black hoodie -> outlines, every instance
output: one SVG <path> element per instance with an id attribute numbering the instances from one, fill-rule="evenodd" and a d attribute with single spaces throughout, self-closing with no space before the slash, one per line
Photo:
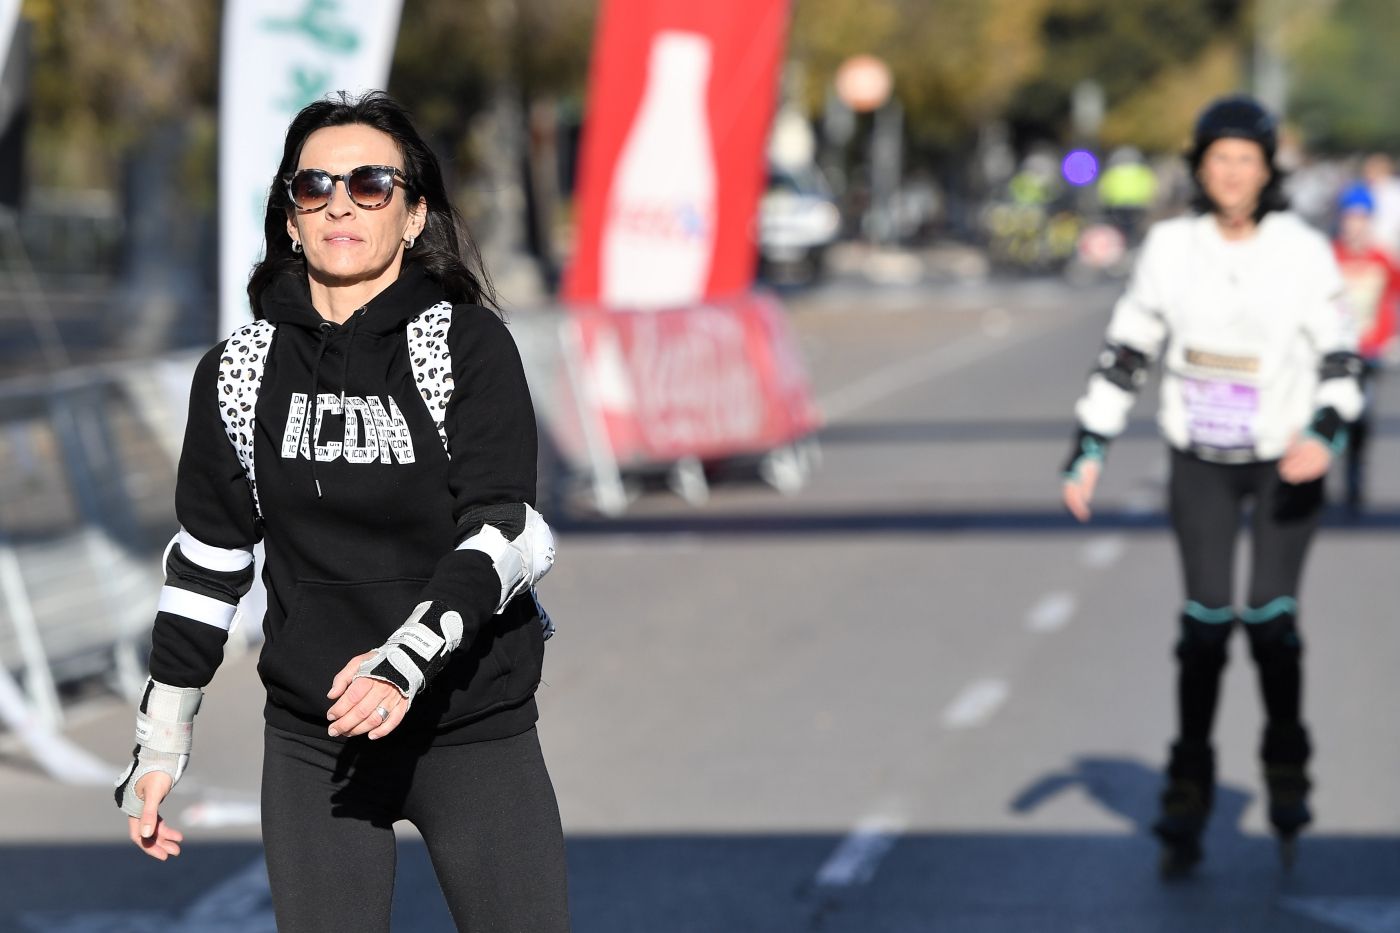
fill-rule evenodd
<path id="1" fill-rule="evenodd" d="M 439 285 L 413 267 L 339 327 L 314 310 L 304 278 L 276 280 L 262 299 L 266 319 L 278 327 L 265 364 L 256 408 L 254 458 L 262 519 L 257 517 L 249 485 L 223 425 L 216 396 L 223 342 L 205 355 L 196 369 L 175 498 L 183 536 L 168 558 L 166 587 L 233 604 L 251 583 L 251 570 L 231 572 L 221 555 L 239 556 L 259 540 L 264 542 L 267 610 L 258 670 L 267 689 L 266 719 L 272 726 L 325 737 L 331 680 L 351 658 L 380 646 L 422 600 L 441 600 L 462 615 L 466 633 L 447 665 L 426 687 L 395 734 L 445 744 L 509 736 L 528 729 L 537 716 L 533 695 L 541 673 L 544 640 L 528 592 L 494 616 L 502 585 L 487 555 L 455 547 L 476 529 L 458 523 L 475 506 L 535 501 L 537 437 L 533 411 L 518 351 L 503 322 L 487 308 L 455 305 L 447 335 L 455 386 L 445 411 L 450 460 L 410 369 L 406 323 L 445 297 Z M 173 686 L 204 686 L 214 676 L 227 634 L 222 628 L 173 611 L 158 611 L 153 634 L 151 676 Z M 303 440 L 290 418 L 293 397 L 314 395 L 323 409 L 317 436 Z M 370 423 L 369 406 L 392 413 L 407 426 L 410 452 L 399 435 L 392 446 Z M 320 445 L 315 464 L 305 455 Z M 307 435 L 317 422 L 306 418 Z"/>

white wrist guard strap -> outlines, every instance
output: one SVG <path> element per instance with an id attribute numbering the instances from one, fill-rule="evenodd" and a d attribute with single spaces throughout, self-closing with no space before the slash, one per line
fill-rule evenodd
<path id="1" fill-rule="evenodd" d="M 137 714 L 136 741 L 132 762 L 119 777 L 115 786 L 115 799 L 118 806 L 130 816 L 138 817 L 142 815 L 143 802 L 135 793 L 135 784 L 148 773 L 159 771 L 169 775 L 173 785 L 177 783 L 187 764 L 192 746 L 192 724 L 202 699 L 202 690 L 198 688 L 177 688 L 149 679 Z"/>
<path id="2" fill-rule="evenodd" d="M 445 664 L 449 655 L 461 642 L 464 627 L 461 615 L 440 601 L 426 601 L 420 603 L 409 617 L 374 654 L 359 665 L 353 679 L 368 677 L 384 681 L 396 687 L 405 698 L 411 700 Z"/>
<path id="3" fill-rule="evenodd" d="M 501 588 L 499 601 L 495 611 L 499 615 L 513 598 L 536 585 L 552 568 L 555 558 L 554 535 L 540 514 L 527 504 L 520 503 L 512 506 L 488 507 L 481 510 L 484 521 L 479 530 L 459 544 L 457 550 L 478 550 L 490 558 L 500 580 Z"/>

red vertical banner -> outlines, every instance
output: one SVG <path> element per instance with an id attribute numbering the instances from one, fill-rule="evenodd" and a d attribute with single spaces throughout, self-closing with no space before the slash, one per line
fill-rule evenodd
<path id="1" fill-rule="evenodd" d="M 564 298 L 572 304 L 638 310 L 676 308 L 744 293 L 752 284 L 756 258 L 752 225 L 766 175 L 765 146 L 775 101 L 788 17 L 789 0 L 607 0 L 602 7 L 593 54 L 578 187 L 576 248 L 564 285 Z"/>

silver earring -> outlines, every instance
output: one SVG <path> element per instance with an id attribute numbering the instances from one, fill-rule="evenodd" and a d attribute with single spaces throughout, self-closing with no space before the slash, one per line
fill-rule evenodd
<path id="1" fill-rule="evenodd" d="M 413 248 L 416 242 L 416 236 L 409 236 L 404 238 L 405 250 Z"/>
<path id="2" fill-rule="evenodd" d="M 302 253 L 303 248 L 300 241 L 293 239 L 291 248 L 293 252 L 297 254 Z"/>

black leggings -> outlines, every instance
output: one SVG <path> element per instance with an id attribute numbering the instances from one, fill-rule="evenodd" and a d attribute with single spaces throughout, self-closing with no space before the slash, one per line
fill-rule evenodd
<path id="1" fill-rule="evenodd" d="M 263 840 L 278 929 L 298 933 L 389 930 L 396 853 L 393 823 L 403 818 L 416 826 L 424 840 L 458 931 L 560 933 L 569 929 L 563 835 L 556 801 L 534 729 L 513 737 L 470 744 L 421 747 L 360 738 L 344 742 L 295 734 L 266 727 L 262 795 Z"/>
<path id="2" fill-rule="evenodd" d="M 1323 497 L 1322 480 L 1292 486 L 1278 476 L 1276 461 L 1231 465 L 1212 463 L 1173 449 L 1171 463 L 1170 512 L 1183 570 L 1186 598 L 1181 617 L 1182 635 L 1176 651 L 1180 662 L 1178 692 L 1181 742 L 1198 747 L 1208 744 L 1218 698 L 1220 674 L 1226 662 L 1228 640 L 1237 620 L 1243 622 L 1259 672 L 1260 687 L 1268 718 L 1265 758 L 1290 759 L 1306 758 L 1306 740 L 1301 721 L 1301 641 L 1297 632 L 1297 594 L 1305 556 L 1319 521 Z M 1250 503 L 1251 561 L 1246 607 L 1236 614 L 1233 605 L 1235 547 L 1242 516 Z"/>
<path id="3" fill-rule="evenodd" d="M 1252 501 L 1251 534 L 1251 569 L 1247 605 L 1259 610 L 1281 597 L 1296 598 L 1303 563 L 1318 522 L 1323 501 L 1323 480 L 1297 485 L 1285 484 L 1278 474 L 1276 461 L 1229 465 L 1212 463 L 1173 449 L 1171 458 L 1170 513 L 1181 557 L 1187 600 L 1210 609 L 1232 606 L 1235 550 L 1241 518 L 1247 503 Z"/>

